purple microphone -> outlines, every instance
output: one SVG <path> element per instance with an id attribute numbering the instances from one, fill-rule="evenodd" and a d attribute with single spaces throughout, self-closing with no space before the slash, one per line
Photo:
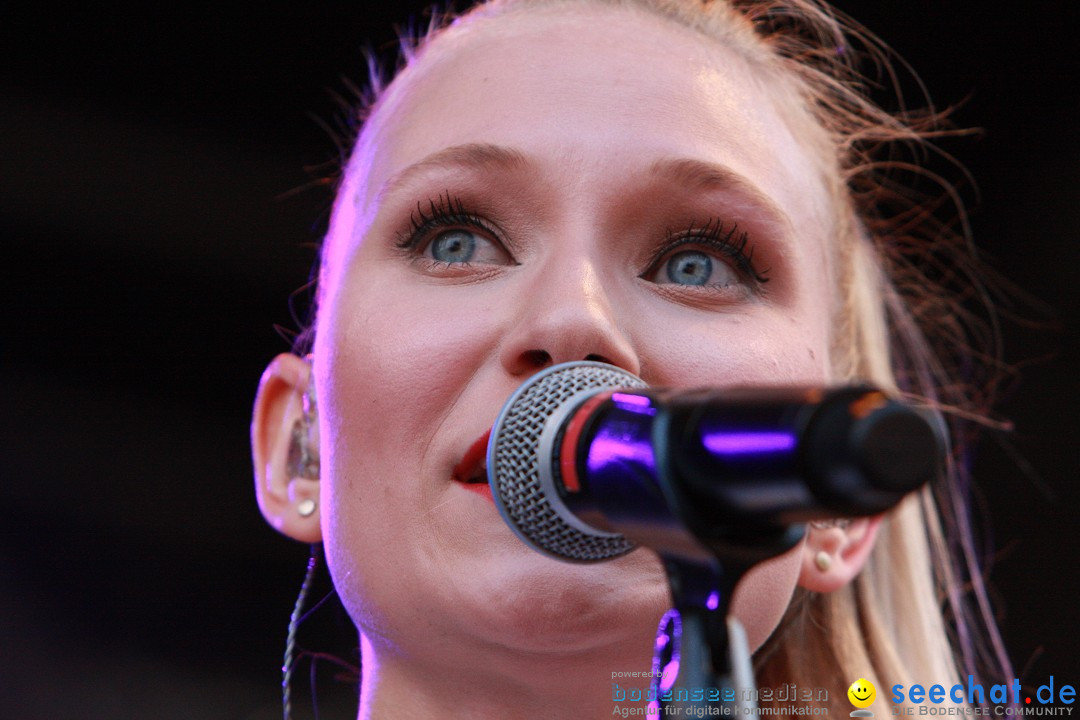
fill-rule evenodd
<path id="1" fill-rule="evenodd" d="M 581 362 L 558 365 L 533 376 L 510 397 L 494 425 L 488 445 L 488 476 L 499 511 L 518 537 L 539 551 L 568 561 L 599 561 L 623 555 L 639 543 L 666 555 L 697 562 L 711 559 L 720 543 L 729 549 L 745 538 L 818 519 L 873 515 L 887 510 L 939 472 L 944 452 L 943 426 L 936 414 L 904 404 L 873 387 L 650 390 L 640 378 L 608 364 Z"/>

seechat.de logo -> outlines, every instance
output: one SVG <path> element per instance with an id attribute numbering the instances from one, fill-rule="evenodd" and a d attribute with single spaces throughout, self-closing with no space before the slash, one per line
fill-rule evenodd
<path id="1" fill-rule="evenodd" d="M 946 687 L 938 683 L 928 687 L 916 683 L 908 687 L 899 684 L 891 687 L 891 699 L 894 704 L 924 705 L 940 705 L 944 703 L 973 706 L 995 705 L 994 715 L 1039 715 L 1071 713 L 1071 708 L 1059 708 L 1062 712 L 1055 712 L 1055 708 L 1045 707 L 1051 705 L 1070 706 L 1074 704 L 1076 692 L 1072 685 L 1061 683 L 1052 676 L 1030 696 L 1022 692 L 1019 679 L 1015 678 L 1008 684 L 995 684 L 986 689 L 969 674 L 966 685 L 959 683 Z M 933 712 L 925 713 L 920 708 L 920 714 L 939 714 Z"/>

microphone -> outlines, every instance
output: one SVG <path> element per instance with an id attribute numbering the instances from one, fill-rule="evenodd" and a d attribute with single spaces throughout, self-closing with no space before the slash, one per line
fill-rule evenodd
<path id="1" fill-rule="evenodd" d="M 872 387 L 663 390 L 648 388 L 641 379 L 614 366 L 594 361 L 560 364 L 533 376 L 510 397 L 495 423 L 488 443 L 488 477 L 497 507 L 510 528 L 533 549 L 562 560 L 588 562 L 612 559 L 644 544 L 666 556 L 697 562 L 712 559 L 720 546 L 731 549 L 811 520 L 873 515 L 895 506 L 905 495 L 929 480 L 942 465 L 945 444 L 942 424 L 937 414 L 906 405 Z"/>

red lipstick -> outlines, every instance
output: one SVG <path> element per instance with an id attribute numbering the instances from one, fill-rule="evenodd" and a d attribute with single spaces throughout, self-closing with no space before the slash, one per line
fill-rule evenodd
<path id="1" fill-rule="evenodd" d="M 459 463 L 454 469 L 452 474 L 453 480 L 461 484 L 467 489 L 482 495 L 491 500 L 492 496 L 485 469 L 486 451 L 491 429 L 489 428 L 470 446 Z"/>

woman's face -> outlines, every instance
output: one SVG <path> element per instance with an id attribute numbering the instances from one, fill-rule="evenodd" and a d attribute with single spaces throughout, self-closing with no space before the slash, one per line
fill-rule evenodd
<path id="1" fill-rule="evenodd" d="M 768 86 L 738 55 L 682 27 L 625 9 L 593 8 L 558 13 L 542 11 L 473 22 L 442 35 L 391 87 L 365 131 L 335 208 L 323 272 L 315 360 L 323 445 L 323 534 L 339 593 L 371 643 L 419 660 L 442 653 L 504 649 L 537 653 L 618 647 L 648 654 L 656 622 L 669 603 L 665 578 L 653 554 L 640 550 L 616 561 L 586 566 L 559 563 L 525 547 L 502 522 L 490 497 L 454 479 L 455 470 L 517 386 L 549 363 L 601 357 L 659 386 L 812 384 L 827 382 L 833 301 L 827 202 L 815 164 L 775 107 Z M 758 568 L 739 590 L 737 608 L 756 647 L 771 631 L 789 599 L 798 571 L 797 552 Z"/>

